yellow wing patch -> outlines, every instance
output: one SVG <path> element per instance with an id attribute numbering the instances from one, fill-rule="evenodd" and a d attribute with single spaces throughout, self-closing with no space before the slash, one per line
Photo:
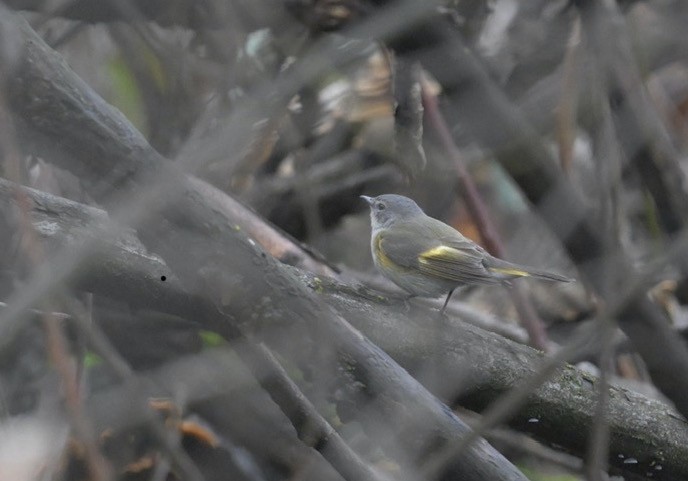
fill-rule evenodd
<path id="1" fill-rule="evenodd" d="M 500 281 L 486 270 L 482 262 L 483 256 L 479 250 L 475 249 L 463 249 L 445 245 L 442 245 L 428 249 L 418 256 L 419 269 L 425 274 L 435 278 L 457 283 L 496 283 Z"/>
<path id="2" fill-rule="evenodd" d="M 450 258 L 459 254 L 460 256 L 460 252 L 456 249 L 446 246 L 442 245 L 423 252 L 419 255 L 419 261 L 423 263 L 427 263 L 428 259 L 439 258 Z"/>
<path id="3" fill-rule="evenodd" d="M 527 277 L 531 275 L 528 272 L 521 270 L 513 268 L 502 268 L 490 267 L 489 270 L 496 273 L 507 275 L 511 275 L 521 277 Z"/>

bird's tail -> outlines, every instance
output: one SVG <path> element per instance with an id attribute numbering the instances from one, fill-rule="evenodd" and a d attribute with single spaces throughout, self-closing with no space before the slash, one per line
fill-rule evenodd
<path id="1" fill-rule="evenodd" d="M 568 277 L 546 271 L 516 264 L 492 257 L 485 261 L 485 267 L 494 274 L 501 277 L 506 280 L 523 277 L 529 277 L 542 280 L 562 282 L 572 282 L 575 280 Z"/>

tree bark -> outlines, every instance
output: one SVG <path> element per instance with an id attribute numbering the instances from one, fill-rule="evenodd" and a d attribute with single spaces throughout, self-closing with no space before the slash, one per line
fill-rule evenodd
<path id="1" fill-rule="evenodd" d="M 394 437 L 404 462 L 417 463 L 429 452 L 464 436 L 470 430 L 463 422 L 382 351 L 366 339 L 318 297 L 298 282 L 294 274 L 256 245 L 254 241 L 228 223 L 178 169 L 154 151 L 124 117 L 100 98 L 17 16 L 3 13 L 3 19 L 20 24 L 22 55 L 9 83 L 11 109 L 24 141 L 41 140 L 30 144 L 46 158 L 76 175 L 90 195 L 109 209 L 120 221 L 124 219 L 133 224 L 145 246 L 161 256 L 191 294 L 204 296 L 218 310 L 226 314 L 214 328 L 225 335 L 239 327 L 298 365 L 315 363 L 309 353 L 317 353 L 317 371 L 326 377 L 336 373 L 349 377 L 356 388 L 348 395 L 359 409 L 364 406 L 371 419 L 383 420 L 378 431 L 370 431 L 371 436 Z M 443 479 L 480 480 L 486 479 L 526 480 L 522 473 L 482 439 L 459 455 L 444 473 Z"/>
<path id="2" fill-rule="evenodd" d="M 443 327 L 442 342 L 438 345 L 433 331 L 434 311 L 422 306 L 411 305 L 410 310 L 390 302 L 382 295 L 293 268 L 296 281 L 319 297 L 411 372 L 421 377 L 427 365 L 434 365 L 438 371 L 428 377 L 428 387 L 451 403 L 456 403 L 476 411 L 482 410 L 525 379 L 537 372 L 544 358 L 542 353 L 456 319 L 448 319 Z M 77 288 L 202 322 L 200 328 L 213 329 L 227 321 L 219 311 L 209 309 L 206 300 L 188 294 L 174 277 L 161 283 L 157 274 L 169 270 L 162 260 L 149 254 L 131 232 L 119 238 L 105 238 L 98 241 L 97 255 L 91 256 L 73 281 Z M 655 479 L 688 479 L 688 428 L 684 420 L 667 405 L 613 384 L 610 389 L 609 419 L 610 429 L 610 465 L 624 473 L 642 475 L 652 471 Z M 587 435 L 594 419 L 596 377 L 570 366 L 564 366 L 557 375 L 532 392 L 527 403 L 508 421 L 512 427 L 581 457 L 585 455 Z M 30 189 L 25 189 L 36 206 L 31 214 L 33 224 L 51 253 L 66 248 L 108 220 L 102 211 Z M 10 183 L 0 180 L 0 213 L 15 205 Z M 445 383 L 432 383 L 441 378 Z"/>

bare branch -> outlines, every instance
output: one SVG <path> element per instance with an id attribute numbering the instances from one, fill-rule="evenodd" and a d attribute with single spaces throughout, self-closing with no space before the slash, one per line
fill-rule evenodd
<path id="1" fill-rule="evenodd" d="M 354 287 L 301 271 L 295 273 L 301 283 L 320 295 L 349 321 L 412 372 L 421 371 L 425 361 L 439 359 L 441 371 L 433 379 L 451 380 L 455 388 L 449 400 L 479 412 L 539 371 L 544 358 L 539 352 L 456 319 L 447 320 L 442 344 L 437 345 L 431 322 L 423 323 L 418 321 L 434 313 L 423 306 L 411 306 L 411 312 L 391 305 L 382 297 L 375 299 Z M 610 465 L 620 470 L 644 474 L 645 470 L 660 465 L 664 475 L 680 479 L 688 475 L 688 429 L 683 419 L 664 404 L 612 384 L 609 391 Z M 149 256 L 134 237 L 101 239 L 99 251 L 107 254 L 95 257 L 74 281 L 77 287 L 192 319 L 202 319 L 208 329 L 227 322 L 220 312 L 209 310 L 202 316 L 194 315 L 207 309 L 207 301 L 186 294 L 176 281 L 161 283 L 155 275 L 166 268 L 160 259 Z M 585 456 L 587 435 L 594 421 L 598 378 L 569 366 L 562 366 L 558 374 L 530 393 L 526 404 L 511 417 L 509 424 L 520 431 L 528 432 L 549 444 L 562 446 L 581 457 Z M 32 212 L 34 223 L 51 250 L 76 242 L 74 236 L 83 236 L 83 225 L 99 226 L 105 219 L 102 212 L 34 190 L 25 190 L 39 207 Z M 6 208 L 14 203 L 8 195 L 7 183 L 0 180 L 0 206 Z M 429 385 L 431 389 L 447 393 L 447 386 Z M 106 286 L 102 284 L 103 270 L 112 282 Z M 623 463 L 628 458 L 636 459 L 637 464 Z M 175 298 L 184 299 L 184 303 L 173 302 Z"/>
<path id="2" fill-rule="evenodd" d="M 605 272 L 614 272 L 617 277 L 611 282 L 622 282 L 636 276 L 636 271 L 622 252 L 611 258 L 606 258 L 603 239 L 594 223 L 591 210 L 565 176 L 535 131 L 496 85 L 455 31 L 447 25 L 437 22 L 434 30 L 426 29 L 427 35 L 413 45 L 423 54 L 419 59 L 427 69 L 441 81 L 446 90 L 452 108 L 447 110 L 449 119 L 465 127 L 484 148 L 492 152 L 499 163 L 512 177 L 535 207 L 537 212 L 564 244 L 570 256 L 583 271 L 586 279 L 598 293 L 604 292 Z M 688 378 L 675 375 L 676 370 L 688 370 L 688 348 L 672 330 L 659 308 L 642 295 L 629 300 L 619 319 L 619 325 L 635 346 L 647 364 L 653 381 L 676 405 L 681 413 L 688 416 Z M 409 56 L 414 51 L 407 48 Z"/>
<path id="3" fill-rule="evenodd" d="M 220 216 L 180 172 L 152 150 L 138 132 L 73 74 L 59 58 L 25 24 L 22 31 L 26 56 L 10 88 L 16 114 L 34 135 L 40 134 L 51 144 L 59 143 L 68 148 L 68 158 L 55 159 L 78 176 L 94 198 L 112 205 L 114 195 L 125 197 L 147 195 L 155 208 L 138 214 L 136 228 L 144 244 L 163 258 L 192 293 L 210 298 L 214 306 L 233 318 L 215 318 L 221 322 L 213 328 L 226 335 L 236 330 L 235 322 L 277 351 L 298 363 L 305 354 L 303 342 L 327 343 L 319 351 L 319 369 L 338 369 L 358 379 L 360 399 L 390 427 L 412 434 L 398 438 L 410 460 L 421 458 L 427 451 L 466 434 L 469 428 L 383 352 L 366 340 L 318 297 L 298 282 L 293 274 Z M 465 480 L 494 479 L 525 479 L 522 474 L 484 441 L 455 459 L 448 471 Z"/>

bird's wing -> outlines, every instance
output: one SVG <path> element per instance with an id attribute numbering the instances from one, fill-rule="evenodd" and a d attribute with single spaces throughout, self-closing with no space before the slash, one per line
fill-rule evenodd
<path id="1" fill-rule="evenodd" d="M 426 224 L 433 237 L 438 239 L 436 247 L 421 253 L 419 263 L 422 271 L 452 281 L 469 284 L 482 283 L 496 283 L 500 282 L 485 268 L 484 261 L 488 254 L 478 245 L 448 225 L 431 218 L 432 222 Z"/>
<path id="2" fill-rule="evenodd" d="M 429 219 L 435 222 L 426 223 L 421 229 L 416 223 L 409 225 L 400 226 L 392 231 L 384 231 L 378 235 L 377 240 L 380 253 L 396 264 L 408 268 L 417 270 L 429 276 L 446 280 L 452 282 L 472 284 L 477 283 L 493 283 L 498 282 L 482 263 L 486 254 L 481 248 L 449 226 L 433 219 Z"/>

